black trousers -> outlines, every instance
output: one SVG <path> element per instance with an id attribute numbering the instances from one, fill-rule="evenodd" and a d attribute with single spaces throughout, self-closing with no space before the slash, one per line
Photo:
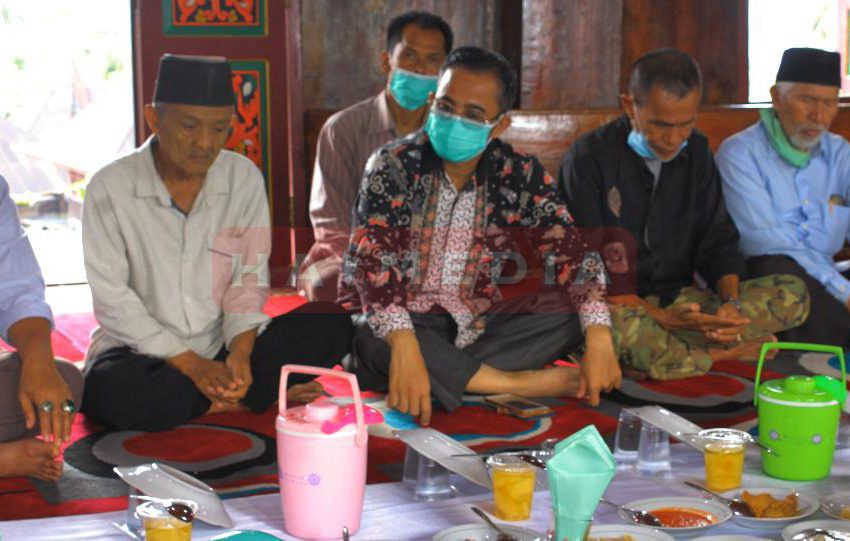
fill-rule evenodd
<path id="1" fill-rule="evenodd" d="M 800 326 L 780 333 L 780 339 L 787 341 L 806 342 L 839 346 L 845 349 L 850 348 L 850 311 L 826 290 L 823 285 L 812 277 L 792 258 L 781 255 L 767 255 L 748 258 L 747 262 L 748 272 L 751 277 L 758 277 L 770 274 L 789 274 L 799 277 L 805 282 L 809 292 L 811 305 L 809 318 Z"/>
<path id="2" fill-rule="evenodd" d="M 462 395 L 469 381 L 483 363 L 504 371 L 538 369 L 579 348 L 584 341 L 578 317 L 563 294 L 559 291 L 527 296 L 497 303 L 485 314 L 485 332 L 472 344 L 460 350 L 453 344 L 458 329 L 450 314 L 438 309 L 425 314 L 411 313 L 416 335 L 429 375 L 432 394 L 446 410 L 451 411 L 461 405 Z M 363 315 L 355 317 L 355 337 L 351 370 L 356 374 L 361 388 L 383 392 L 387 392 L 391 354 L 387 343 L 374 335 Z"/>
<path id="3" fill-rule="evenodd" d="M 162 359 L 139 354 L 126 347 L 109 350 L 94 360 L 85 377 L 85 387 L 82 412 L 98 423 L 124 430 L 162 431 L 170 429 L 205 413 L 211 404 L 190 379 Z M 350 315 L 337 305 L 330 303 L 310 303 L 273 319 L 264 331 L 256 339 L 251 358 L 253 382 L 242 402 L 253 412 L 264 412 L 277 400 L 281 366 L 288 364 L 299 364 L 329 368 L 340 362 L 350 349 L 353 331 Z M 293 374 L 288 379 L 288 386 L 313 380 L 314 376 Z M 228 352 L 222 348 L 215 360 L 223 362 Z"/>

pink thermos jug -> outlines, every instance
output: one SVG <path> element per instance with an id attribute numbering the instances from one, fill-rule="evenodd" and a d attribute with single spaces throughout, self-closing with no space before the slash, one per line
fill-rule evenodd
<path id="1" fill-rule="evenodd" d="M 285 530 L 293 536 L 310 540 L 340 539 L 345 526 L 352 535 L 359 529 L 364 498 L 367 457 L 367 421 L 382 422 L 382 414 L 371 408 L 364 409 L 355 375 L 344 372 L 298 365 L 286 365 L 281 369 L 279 395 L 279 414 L 276 421 L 279 482 Z M 329 400 L 311 403 L 304 406 L 286 409 L 287 378 L 290 373 L 297 373 L 346 379 L 352 390 L 353 404 L 342 408 Z"/>

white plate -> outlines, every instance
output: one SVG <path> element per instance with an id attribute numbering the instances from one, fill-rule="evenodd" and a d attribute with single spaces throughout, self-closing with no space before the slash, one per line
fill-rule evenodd
<path id="1" fill-rule="evenodd" d="M 696 440 L 696 436 L 703 428 L 676 414 L 660 406 L 655 406 L 646 406 L 635 408 L 631 408 L 627 410 L 641 419 L 667 432 L 679 440 L 702 452 L 703 448 L 702 444 Z"/>
<path id="2" fill-rule="evenodd" d="M 668 508 L 693 508 L 711 514 L 716 518 L 716 522 L 710 525 L 684 528 L 639 526 L 643 528 L 652 528 L 663 531 L 672 535 L 692 535 L 705 531 L 729 520 L 733 516 L 728 507 L 713 500 L 707 500 L 699 498 L 674 496 L 644 499 L 634 501 L 624 504 L 625 507 L 636 510 L 642 510 L 650 512 L 657 509 Z"/>
<path id="3" fill-rule="evenodd" d="M 698 537 L 693 541 L 771 541 L 766 537 L 754 537 L 751 535 L 708 535 L 704 537 Z"/>
<path id="4" fill-rule="evenodd" d="M 841 517 L 841 510 L 847 508 L 850 513 L 850 492 L 840 492 L 824 497 L 821 501 L 820 509 L 827 515 L 834 518 L 842 520 L 850 520 L 850 518 Z"/>
<path id="5" fill-rule="evenodd" d="M 492 488 L 492 483 L 489 474 L 481 457 L 454 457 L 450 455 L 465 454 L 476 454 L 473 450 L 445 434 L 430 428 L 419 428 L 411 430 L 401 431 L 397 433 L 398 438 L 416 451 L 446 468 L 485 488 Z"/>
<path id="6" fill-rule="evenodd" d="M 217 526 L 230 529 L 234 524 L 226 509 L 218 496 L 212 488 L 199 480 L 187 474 L 169 466 L 156 463 L 134 466 L 114 467 L 114 471 L 124 482 L 149 496 L 160 498 L 176 498 L 194 501 L 199 507 L 196 515 L 199 520 Z"/>
<path id="7" fill-rule="evenodd" d="M 791 541 L 794 535 L 805 530 L 813 528 L 820 528 L 841 531 L 850 535 L 850 529 L 846 521 L 836 520 L 812 520 L 792 524 L 785 527 L 782 531 L 782 539 L 786 541 Z"/>
<path id="8" fill-rule="evenodd" d="M 486 525 L 482 524 L 468 524 L 460 526 L 452 527 L 441 531 L 432 537 L 432 541 L 496 541 L 498 534 L 493 529 Z M 502 524 L 498 525 L 507 533 L 512 535 L 522 541 L 545 541 L 546 537 L 544 534 L 520 527 Z"/>
<path id="9" fill-rule="evenodd" d="M 612 525 L 592 525 L 590 531 L 589 537 L 596 538 L 615 538 L 627 535 L 631 536 L 636 541 L 673 541 L 674 538 L 666 533 L 660 531 L 634 525 L 610 524 Z"/>
<path id="10" fill-rule="evenodd" d="M 784 518 L 762 518 L 734 516 L 733 520 L 743 527 L 759 529 L 766 529 L 775 530 L 783 528 L 789 524 L 808 517 L 818 511 L 818 501 L 813 497 L 803 493 L 798 493 L 798 506 L 800 513 L 796 516 Z M 744 488 L 733 491 L 724 492 L 723 495 L 730 498 L 739 498 L 745 489 L 752 494 L 758 494 L 767 493 L 778 499 L 782 499 L 794 491 L 790 489 L 768 488 Z"/>

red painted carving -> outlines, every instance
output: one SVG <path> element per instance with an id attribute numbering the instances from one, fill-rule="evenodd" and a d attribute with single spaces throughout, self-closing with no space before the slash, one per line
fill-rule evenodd
<path id="1" fill-rule="evenodd" d="M 255 25 L 259 19 L 259 0 L 173 0 L 173 25 L 178 26 L 236 26 Z"/>
<path id="2" fill-rule="evenodd" d="M 245 155 L 255 163 L 260 169 L 264 171 L 263 154 L 265 141 L 263 135 L 265 128 L 262 112 L 263 89 L 260 87 L 261 75 L 258 70 L 233 70 L 232 77 L 234 91 L 237 99 L 236 112 L 237 120 L 233 132 L 228 140 L 226 148 Z"/>

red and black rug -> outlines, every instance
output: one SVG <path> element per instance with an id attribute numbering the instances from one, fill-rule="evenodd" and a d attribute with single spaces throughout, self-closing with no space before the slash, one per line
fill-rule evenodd
<path id="1" fill-rule="evenodd" d="M 107 431 L 81 417 L 75 421 L 71 443 L 64 449 L 65 473 L 58 483 L 45 483 L 27 479 L 0 479 L 0 520 L 93 513 L 126 508 L 127 486 L 112 473 L 112 467 L 158 461 L 187 472 L 214 486 L 225 499 L 277 490 L 274 417 L 275 409 L 260 415 L 243 413 L 206 416 L 170 431 L 158 433 Z M 755 416 L 752 406 L 754 367 L 750 362 L 718 363 L 715 371 L 701 377 L 669 382 L 625 382 L 621 389 L 606 396 L 600 408 L 587 408 L 582 402 L 570 399 L 545 401 L 555 410 L 554 416 L 531 420 L 522 420 L 499 414 L 476 397 L 470 397 L 455 413 L 435 412 L 431 426 L 476 449 L 532 446 L 549 437 L 563 438 L 590 423 L 609 438 L 614 434 L 618 412 L 623 407 L 658 403 L 706 427 L 730 426 L 751 420 Z M 371 483 L 399 480 L 405 447 L 385 430 L 369 439 L 367 480 Z M 57 317 L 57 330 L 53 337 L 57 355 L 77 360 L 88 345 L 88 333 L 95 323 L 89 314 Z M 768 378 L 806 371 L 794 356 L 779 357 L 764 376 Z M 294 297 L 273 297 L 266 309 L 271 315 L 282 313 L 304 302 Z M 404 415 L 391 415 L 388 421 L 391 428 L 404 428 L 412 422 Z M 368 400 L 378 403 L 382 398 L 372 395 Z"/>

